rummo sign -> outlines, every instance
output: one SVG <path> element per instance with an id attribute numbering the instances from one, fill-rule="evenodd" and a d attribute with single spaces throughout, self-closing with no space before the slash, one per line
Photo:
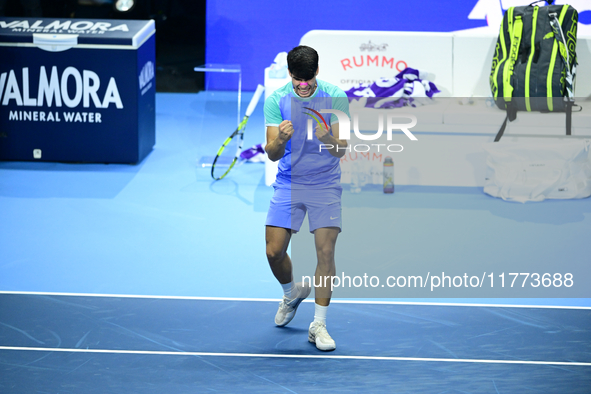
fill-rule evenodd
<path id="1" fill-rule="evenodd" d="M 372 83 L 381 78 L 391 78 L 407 67 L 429 72 L 433 68 L 433 59 L 437 59 L 438 66 L 437 85 L 443 92 L 452 88 L 452 66 L 451 56 L 453 49 L 451 35 L 437 33 L 425 34 L 405 32 L 375 31 L 362 31 L 312 30 L 305 34 L 299 44 L 312 47 L 320 54 L 319 63 L 320 73 L 319 78 L 347 90 L 360 83 Z"/>

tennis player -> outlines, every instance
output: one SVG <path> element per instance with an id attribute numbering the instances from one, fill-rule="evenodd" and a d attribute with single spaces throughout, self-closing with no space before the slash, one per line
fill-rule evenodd
<path id="1" fill-rule="evenodd" d="M 339 138 L 339 125 L 336 115 L 323 114 L 323 120 L 318 117 L 321 109 L 337 109 L 349 115 L 348 100 L 345 93 L 338 87 L 317 79 L 319 71 L 318 54 L 314 49 L 306 46 L 298 46 L 288 53 L 287 61 L 291 82 L 274 92 L 265 102 L 264 110 L 266 121 L 267 142 L 265 149 L 271 161 L 279 161 L 277 178 L 273 185 L 274 191 L 266 221 L 266 253 L 272 272 L 283 288 L 284 294 L 275 318 L 275 324 L 281 327 L 287 325 L 293 318 L 299 305 L 311 292 L 310 284 L 294 283 L 292 272 L 292 263 L 287 251 L 292 234 L 298 232 L 307 212 L 310 232 L 314 234 L 317 262 L 314 281 L 315 291 L 315 309 L 314 320 L 309 327 L 309 339 L 319 350 L 330 351 L 336 348 L 335 342 L 328 333 L 326 327 L 326 316 L 332 293 L 329 280 L 324 279 L 335 275 L 335 245 L 342 226 L 341 210 L 340 159 L 346 152 L 347 141 Z M 308 119 L 319 119 L 312 136 L 308 136 Z"/>

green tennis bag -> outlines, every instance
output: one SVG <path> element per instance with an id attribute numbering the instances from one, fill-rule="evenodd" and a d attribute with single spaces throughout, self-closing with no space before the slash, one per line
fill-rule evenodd
<path id="1" fill-rule="evenodd" d="M 491 91 L 497 106 L 507 112 L 507 116 L 495 141 L 500 139 L 506 126 L 507 120 L 512 121 L 516 118 L 516 111 L 538 111 L 543 112 L 564 111 L 567 115 L 566 125 L 567 135 L 571 135 L 571 117 L 574 100 L 574 84 L 577 63 L 576 52 L 578 13 L 574 8 L 568 5 L 552 5 L 553 1 L 547 1 L 549 5 L 540 7 L 536 5 L 512 7 L 507 10 L 502 21 L 493 59 L 490 80 Z"/>

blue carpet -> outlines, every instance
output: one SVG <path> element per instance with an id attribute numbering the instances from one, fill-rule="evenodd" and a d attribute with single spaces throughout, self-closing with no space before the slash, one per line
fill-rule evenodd
<path id="1" fill-rule="evenodd" d="M 208 169 L 197 165 L 201 157 L 211 155 L 235 127 L 230 93 L 218 92 L 211 94 L 157 94 L 157 143 L 151 154 L 138 165 L 123 165 L 3 162 L 0 167 L 0 291 L 14 291 L 264 298 L 277 298 L 281 293 L 267 266 L 264 250 L 264 222 L 272 190 L 264 185 L 264 165 L 246 164 L 237 168 L 224 181 L 212 182 Z M 445 251 L 447 258 L 468 262 L 486 255 L 492 247 L 499 246 L 517 251 L 526 259 L 531 251 L 536 258 L 588 260 L 587 238 L 591 231 L 591 200 L 551 201 L 535 204 L 515 204 L 488 197 L 478 188 L 457 188 L 397 186 L 396 193 L 387 200 L 371 189 L 355 196 L 345 190 L 343 197 L 344 210 L 353 214 L 367 208 L 389 208 L 397 215 L 396 231 L 412 238 L 421 238 L 422 245 L 408 261 L 441 259 L 441 250 Z M 263 110 L 260 103 L 248 125 L 245 147 L 264 142 Z M 588 299 L 456 300 L 460 302 L 489 302 L 493 303 L 591 305 Z M 248 92 L 243 98 L 243 110 L 252 96 Z M 345 218 L 345 229 L 356 221 Z M 341 237 L 346 242 L 346 230 Z"/>

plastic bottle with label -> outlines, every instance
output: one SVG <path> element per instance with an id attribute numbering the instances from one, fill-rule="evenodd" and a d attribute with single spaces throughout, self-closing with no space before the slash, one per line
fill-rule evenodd
<path id="1" fill-rule="evenodd" d="M 389 156 L 385 158 L 383 166 L 383 192 L 389 194 L 394 193 L 394 164 L 392 158 Z"/>
<path id="2" fill-rule="evenodd" d="M 365 160 L 360 160 L 359 163 L 359 183 L 361 190 L 369 183 L 369 170 L 370 172 L 369 165 L 369 161 Z"/>
<path id="3" fill-rule="evenodd" d="M 351 193 L 360 193 L 361 191 L 361 181 L 360 176 L 361 178 L 360 169 L 360 163 L 356 160 L 351 163 L 351 176 L 350 189 Z"/>

